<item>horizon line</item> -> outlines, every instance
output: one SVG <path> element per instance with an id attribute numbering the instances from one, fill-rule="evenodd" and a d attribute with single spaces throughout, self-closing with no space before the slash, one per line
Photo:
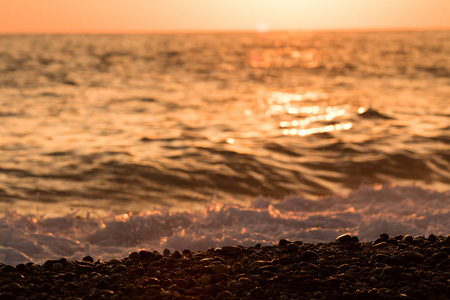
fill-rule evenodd
<path id="1" fill-rule="evenodd" d="M 106 35 L 139 34 L 201 34 L 224 33 L 255 33 L 259 34 L 287 32 L 394 32 L 415 31 L 413 32 L 422 31 L 450 31 L 450 27 L 441 27 L 431 26 L 429 27 L 390 27 L 356 28 L 324 28 L 284 29 L 275 29 L 262 32 L 254 29 L 229 29 L 217 30 L 203 29 L 181 30 L 93 30 L 85 31 L 81 30 L 57 31 L 35 31 L 37 32 L 28 31 L 10 32 L 6 31 L 4 32 L 0 31 L 0 35 L 91 35 L 100 35 L 104 34 Z"/>

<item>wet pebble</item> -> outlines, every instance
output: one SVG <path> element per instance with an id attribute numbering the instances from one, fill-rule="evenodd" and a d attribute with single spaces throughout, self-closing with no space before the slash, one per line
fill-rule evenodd
<path id="1" fill-rule="evenodd" d="M 243 253 L 243 249 L 239 247 L 227 245 L 228 246 L 224 246 L 221 248 L 224 254 L 229 255 L 239 255 Z"/>
<path id="2" fill-rule="evenodd" d="M 161 254 L 144 250 L 130 253 L 127 258 L 110 260 L 105 262 L 88 259 L 73 262 L 65 259 L 47 261 L 42 266 L 31 263 L 14 266 L 0 265 L 0 299 L 62 299 L 66 298 L 93 299 L 230 299 L 421 299 L 450 299 L 450 284 L 448 278 L 450 271 L 450 238 L 439 236 L 425 238 L 421 236 L 414 238 L 408 235 L 391 237 L 382 233 L 374 242 L 359 242 L 357 237 L 346 235 L 337 238 L 337 242 L 312 244 L 285 241 L 281 240 L 277 245 L 255 247 L 225 246 L 196 253 L 185 251 L 165 251 Z"/>
<path id="3" fill-rule="evenodd" d="M 349 242 L 352 241 L 352 236 L 349 234 L 345 234 L 338 236 L 336 239 L 336 241 L 343 243 Z"/>
<path id="4" fill-rule="evenodd" d="M 301 255 L 301 259 L 304 260 L 315 260 L 319 259 L 320 255 L 315 252 L 311 251 L 307 250 L 309 251 L 306 251 Z"/>

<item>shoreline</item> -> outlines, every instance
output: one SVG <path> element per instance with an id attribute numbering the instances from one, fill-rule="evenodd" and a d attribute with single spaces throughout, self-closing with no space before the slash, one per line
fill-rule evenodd
<path id="1" fill-rule="evenodd" d="M 404 235 L 390 236 L 384 233 L 377 239 L 370 242 L 360 242 L 358 237 L 346 234 L 337 237 L 335 242 L 313 244 L 281 239 L 277 245 L 265 246 L 258 244 L 253 247 L 233 246 L 224 246 L 194 253 L 189 250 L 170 251 L 166 249 L 163 253 L 146 251 L 132 252 L 127 258 L 96 262 L 91 256 L 84 257 L 82 261 L 70 261 L 64 258 L 47 261 L 41 265 L 30 263 L 15 266 L 0 264 L 0 299 L 196 299 L 416 299 L 450 299 L 450 236 L 416 236 Z"/>

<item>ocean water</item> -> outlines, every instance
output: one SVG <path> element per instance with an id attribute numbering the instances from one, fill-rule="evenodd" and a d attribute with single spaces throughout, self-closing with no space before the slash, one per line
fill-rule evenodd
<path id="1" fill-rule="evenodd" d="M 226 244 L 272 244 L 283 238 L 315 242 L 332 240 L 341 233 L 350 232 L 366 240 L 374 238 L 382 232 L 418 234 L 450 234 L 450 31 L 405 32 L 302 32 L 106 35 L 2 35 L 0 41 L 0 262 L 11 263 L 65 257 L 76 259 L 88 254 L 97 259 L 120 257 L 138 249 L 181 249 L 201 250 Z"/>

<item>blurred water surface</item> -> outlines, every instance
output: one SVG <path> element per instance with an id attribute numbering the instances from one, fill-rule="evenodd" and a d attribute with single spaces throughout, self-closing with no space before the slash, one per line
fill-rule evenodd
<path id="1" fill-rule="evenodd" d="M 58 210 L 68 207 L 111 209 L 117 212 L 146 210 L 161 204 L 183 209 L 197 206 L 212 198 L 218 201 L 244 204 L 260 196 L 281 199 L 289 195 L 316 197 L 333 194 L 344 195 L 364 184 L 415 184 L 439 191 L 448 191 L 450 184 L 450 32 L 306 32 L 120 35 L 0 35 L 0 203 L 2 208 Z"/>

